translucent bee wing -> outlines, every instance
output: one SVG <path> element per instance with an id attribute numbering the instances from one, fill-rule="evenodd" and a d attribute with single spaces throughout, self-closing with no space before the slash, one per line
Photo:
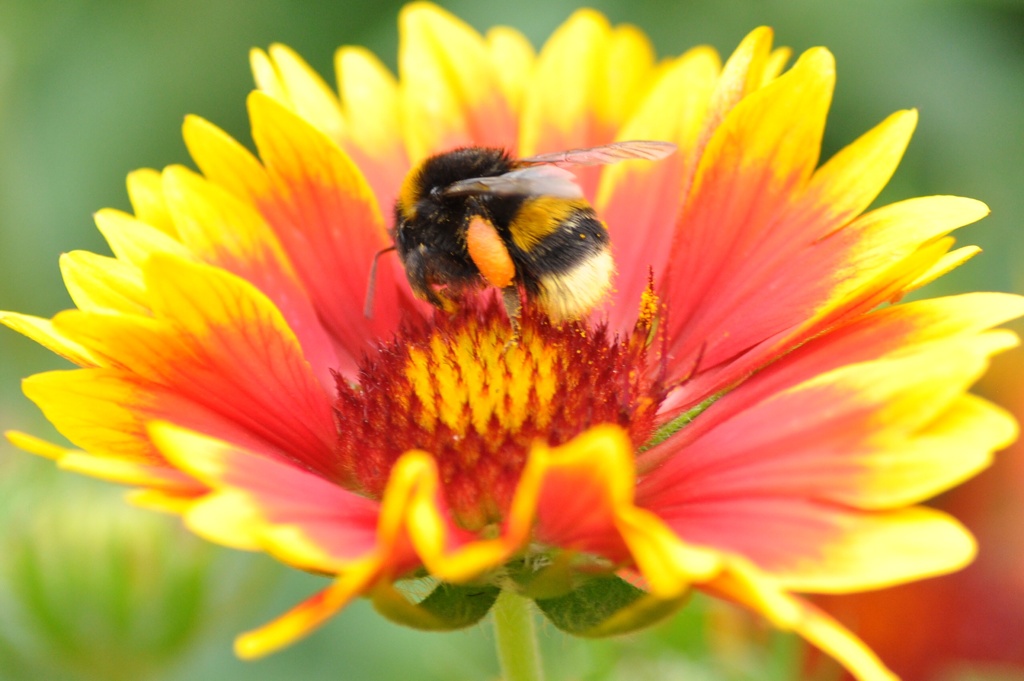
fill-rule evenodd
<path id="1" fill-rule="evenodd" d="M 667 157 L 676 151 L 677 146 L 670 142 L 647 140 L 630 140 L 595 147 L 563 151 L 537 155 L 520 160 L 519 163 L 528 164 L 550 164 L 576 166 L 589 166 L 610 164 L 626 160 L 638 159 L 654 161 Z"/>
<path id="2" fill-rule="evenodd" d="M 550 165 L 540 165 L 517 169 L 499 176 L 473 178 L 455 182 L 442 191 L 443 196 L 456 196 L 490 194 L 496 195 L 543 196 L 565 199 L 583 199 L 584 195 L 575 175 L 569 171 Z"/>

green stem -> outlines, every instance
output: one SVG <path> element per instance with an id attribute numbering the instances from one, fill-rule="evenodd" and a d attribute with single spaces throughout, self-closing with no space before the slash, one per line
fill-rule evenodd
<path id="1" fill-rule="evenodd" d="M 492 612 L 498 655 L 503 681 L 543 681 L 543 674 L 532 609 L 530 601 L 508 589 L 504 589 L 499 595 Z"/>

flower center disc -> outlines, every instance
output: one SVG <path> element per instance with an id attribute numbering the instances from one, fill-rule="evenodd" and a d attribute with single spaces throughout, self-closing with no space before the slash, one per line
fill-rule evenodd
<path id="1" fill-rule="evenodd" d="M 339 445 L 346 485 L 374 498 L 381 498 L 392 466 L 402 454 L 414 448 L 428 451 L 437 461 L 445 496 L 459 524 L 474 531 L 501 520 L 507 511 L 532 444 L 539 440 L 556 447 L 598 423 L 615 423 L 626 429 L 637 446 L 649 438 L 662 395 L 653 371 L 648 371 L 646 334 L 636 333 L 626 340 L 612 340 L 603 328 L 594 330 L 576 322 L 555 326 L 541 315 L 524 309 L 519 338 L 515 339 L 503 309 L 493 302 L 469 302 L 453 315 L 438 313 L 433 323 L 402 330 L 393 341 L 379 344 L 376 354 L 363 360 L 356 386 L 339 377 L 336 407 L 340 424 Z"/>

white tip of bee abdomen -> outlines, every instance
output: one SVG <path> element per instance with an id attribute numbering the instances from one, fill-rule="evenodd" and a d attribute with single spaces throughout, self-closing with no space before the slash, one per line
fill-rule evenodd
<path id="1" fill-rule="evenodd" d="M 611 252 L 606 248 L 591 255 L 567 271 L 558 273 L 544 275 L 539 278 L 540 292 L 535 301 L 553 322 L 559 322 L 579 319 L 599 304 L 608 294 L 615 268 Z"/>

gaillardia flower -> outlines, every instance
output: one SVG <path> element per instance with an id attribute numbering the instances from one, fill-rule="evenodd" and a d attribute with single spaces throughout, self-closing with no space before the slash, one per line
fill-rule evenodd
<path id="1" fill-rule="evenodd" d="M 704 46 L 657 63 L 643 34 L 586 10 L 574 14 L 536 54 L 520 33 L 501 27 L 482 36 L 435 6 L 417 3 L 402 11 L 398 79 L 362 48 L 340 48 L 337 94 L 285 46 L 251 54 L 258 88 L 248 99 L 256 156 L 205 120 L 189 116 L 183 134 L 199 173 L 179 166 L 131 173 L 127 184 L 135 215 L 104 209 L 95 217 L 115 256 L 72 251 L 60 263 L 75 309 L 44 319 L 7 312 L 3 321 L 81 367 L 30 376 L 23 391 L 78 449 L 66 449 L 17 432 L 8 436 L 19 447 L 57 459 L 61 466 L 135 486 L 135 503 L 180 513 L 196 533 L 227 546 L 268 552 L 290 565 L 335 577 L 325 590 L 237 643 L 241 656 L 262 655 L 308 632 L 357 596 L 369 597 L 386 616 L 425 629 L 464 627 L 482 618 L 503 588 L 530 597 L 559 628 L 590 637 L 628 631 L 673 612 L 693 588 L 745 605 L 783 629 L 795 630 L 864 679 L 891 677 L 880 661 L 847 630 L 795 594 L 869 590 L 958 569 L 972 558 L 973 539 L 953 518 L 915 504 L 971 476 L 1016 435 L 1011 417 L 967 391 L 995 354 L 1017 342 L 1012 333 L 991 328 L 1024 313 L 1017 296 L 980 293 L 896 304 L 899 299 L 974 255 L 977 248 L 952 249 L 951 231 L 986 215 L 981 202 L 948 196 L 916 198 L 865 212 L 894 171 L 916 123 L 914 111 L 895 113 L 819 167 L 818 156 L 834 81 L 833 57 L 823 48 L 808 50 L 787 69 L 788 50 L 772 49 L 769 29 L 753 31 L 724 64 Z M 380 255 L 372 317 L 363 310 L 374 255 L 388 246 L 394 202 L 410 169 L 429 155 L 468 145 L 506 148 L 514 157 L 605 144 L 618 140 L 663 140 L 678 144 L 678 153 L 657 163 L 633 162 L 579 171 L 580 185 L 609 231 L 617 271 L 612 294 L 588 318 L 556 324 L 526 304 L 515 335 L 494 291 L 467 295 L 452 313 L 437 311 L 413 297 L 398 257 Z M 395 584 L 430 577 L 437 586 L 425 599 L 412 598 Z"/>

